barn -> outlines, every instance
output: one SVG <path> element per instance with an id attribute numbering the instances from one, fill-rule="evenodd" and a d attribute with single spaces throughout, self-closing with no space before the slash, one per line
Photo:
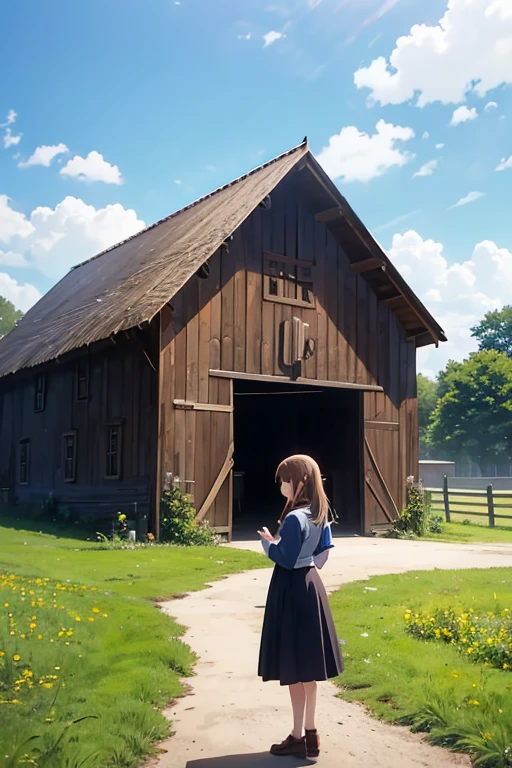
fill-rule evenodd
<path id="1" fill-rule="evenodd" d="M 443 331 L 406 283 L 313 156 L 305 142 L 71 270 L 0 343 L 0 485 L 4 502 L 38 503 L 52 494 L 61 504 L 88 513 L 131 507 L 149 518 L 151 531 L 159 531 L 159 501 L 164 483 L 174 476 L 193 497 L 199 520 L 207 520 L 220 532 L 231 536 L 234 528 L 273 527 L 281 504 L 274 482 L 274 468 L 284 456 L 297 452 L 309 453 L 318 459 L 342 532 L 369 533 L 375 524 L 393 520 L 404 503 L 406 477 L 418 475 L 418 435 L 416 385 L 416 349 L 446 340 Z"/>

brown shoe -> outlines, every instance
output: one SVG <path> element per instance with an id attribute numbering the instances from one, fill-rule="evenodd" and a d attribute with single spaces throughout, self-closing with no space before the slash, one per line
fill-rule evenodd
<path id="1" fill-rule="evenodd" d="M 305 730 L 305 738 L 307 757 L 309 758 L 314 757 L 318 757 L 320 753 L 320 738 L 316 729 L 312 730 Z"/>
<path id="2" fill-rule="evenodd" d="M 271 754 L 275 756 L 293 756 L 301 758 L 306 758 L 306 742 L 304 737 L 297 739 L 290 735 L 280 744 L 273 744 L 270 750 Z"/>

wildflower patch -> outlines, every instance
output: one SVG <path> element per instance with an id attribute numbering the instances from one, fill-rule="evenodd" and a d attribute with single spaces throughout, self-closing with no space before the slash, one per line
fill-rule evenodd
<path id="1" fill-rule="evenodd" d="M 440 609 L 430 612 L 415 612 L 407 610 L 404 616 L 406 632 L 419 639 L 444 642 L 453 645 L 471 661 L 506 671 L 512 671 L 512 617 L 510 609 L 497 607 L 492 611 L 481 612 L 471 608 L 464 610 L 457 610 L 452 608 Z M 496 593 L 493 600 L 497 602 Z"/>

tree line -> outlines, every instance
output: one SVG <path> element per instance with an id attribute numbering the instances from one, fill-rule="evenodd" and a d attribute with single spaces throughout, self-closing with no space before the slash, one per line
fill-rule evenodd
<path id="1" fill-rule="evenodd" d="M 469 460 L 480 465 L 508 463 L 512 462 L 512 304 L 499 311 L 488 312 L 479 324 L 471 328 L 472 336 L 478 340 L 479 350 L 462 362 L 449 361 L 445 369 L 439 373 L 437 380 L 433 381 L 420 374 L 418 376 L 418 396 L 421 457 L 451 460 Z"/>
<path id="2" fill-rule="evenodd" d="M 23 316 L 23 313 L 15 308 L 14 304 L 3 297 L 0 296 L 0 338 L 5 335 L 15 327 L 15 326 Z"/>

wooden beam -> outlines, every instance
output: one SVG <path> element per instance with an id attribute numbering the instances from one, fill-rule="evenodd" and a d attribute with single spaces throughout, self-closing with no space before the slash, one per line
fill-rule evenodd
<path id="1" fill-rule="evenodd" d="M 320 212 L 315 215 L 316 220 L 321 223 L 328 223 L 336 220 L 337 219 L 343 218 L 343 211 L 341 207 L 337 206 Z"/>
<path id="2" fill-rule="evenodd" d="M 188 410 L 203 411 L 233 413 L 233 406 L 228 405 L 193 402 L 174 398 L 173 403 L 174 408 L 181 410 Z"/>
<path id="3" fill-rule="evenodd" d="M 397 516 L 399 516 L 399 512 L 398 508 L 388 487 L 372 452 L 367 438 L 365 436 L 365 445 L 371 460 L 374 470 L 382 485 L 387 494 L 388 497 L 391 502 Z M 385 507 L 381 504 L 383 510 L 388 518 L 391 519 L 387 513 Z"/>
<path id="4" fill-rule="evenodd" d="M 383 260 L 378 258 L 369 258 L 361 261 L 355 262 L 351 264 L 352 271 L 359 274 L 383 268 Z"/>
<path id="5" fill-rule="evenodd" d="M 366 420 L 364 424 L 365 429 L 376 429 L 386 431 L 399 431 L 399 422 L 394 422 L 376 421 Z"/>
<path id="6" fill-rule="evenodd" d="M 400 294 L 384 299 L 384 300 L 388 305 L 391 311 L 399 308 L 404 305 L 405 301 L 403 296 Z"/>
<path id="7" fill-rule="evenodd" d="M 376 385 L 369 385 L 350 382 L 343 382 L 312 379 L 308 379 L 301 377 L 293 379 L 283 376 L 277 376 L 256 374 L 243 372 L 218 370 L 210 369 L 209 375 L 214 377 L 253 381 L 294 385 L 300 385 L 326 388 L 347 389 L 362 391 L 383 392 L 383 387 Z"/>
<path id="8" fill-rule="evenodd" d="M 225 461 L 203 504 L 197 514 L 195 519 L 197 523 L 200 523 L 206 516 L 218 493 L 233 467 L 234 463 L 233 459 L 234 447 L 234 443 L 231 441 Z"/>

